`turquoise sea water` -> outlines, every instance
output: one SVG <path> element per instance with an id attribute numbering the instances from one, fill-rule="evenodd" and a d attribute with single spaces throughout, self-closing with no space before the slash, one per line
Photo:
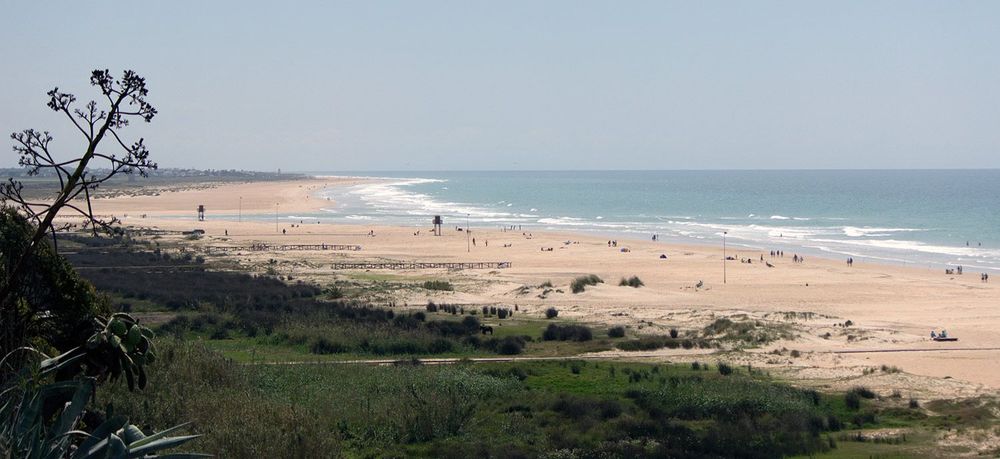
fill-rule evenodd
<path id="1" fill-rule="evenodd" d="M 522 224 L 523 230 L 569 230 L 645 239 L 657 233 L 662 241 L 720 245 L 723 231 L 728 232 L 726 243 L 763 250 L 779 249 L 797 253 L 938 267 L 961 264 L 969 271 L 1000 271 L 1000 170 L 904 170 L 842 171 L 597 171 L 575 172 L 317 172 L 313 174 L 382 177 L 371 184 L 330 189 L 325 192 L 336 203 L 314 218 L 351 223 L 398 224 L 429 227 L 432 215 L 444 215 L 446 228 L 464 224 L 467 217 L 475 228 Z"/>

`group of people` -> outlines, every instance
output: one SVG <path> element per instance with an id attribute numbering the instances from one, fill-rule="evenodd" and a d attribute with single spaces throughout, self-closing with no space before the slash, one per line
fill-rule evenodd
<path id="1" fill-rule="evenodd" d="M 989 274 L 987 273 L 982 273 L 981 276 L 981 282 L 988 282 L 989 280 Z"/>
<path id="2" fill-rule="evenodd" d="M 930 334 L 931 339 L 934 339 L 939 338 L 944 339 L 948 338 L 948 336 L 947 331 L 943 329 L 940 333 L 941 334 L 937 334 L 933 329 Z"/>
<path id="3" fill-rule="evenodd" d="M 796 254 L 794 255 L 793 256 L 793 262 L 798 263 L 803 263 L 805 258 Z"/>
<path id="4" fill-rule="evenodd" d="M 501 228 L 502 232 L 513 231 L 520 231 L 521 229 L 521 225 L 507 225 Z"/>
<path id="5" fill-rule="evenodd" d="M 607 244 L 608 244 L 608 247 L 617 247 L 618 245 L 617 240 L 609 240 Z"/>
<path id="6" fill-rule="evenodd" d="M 849 257 L 846 262 L 848 267 L 852 267 L 853 265 L 853 257 Z"/>
<path id="7" fill-rule="evenodd" d="M 783 257 L 783 251 L 777 250 L 771 250 L 770 253 L 770 257 L 772 258 L 779 257 Z"/>

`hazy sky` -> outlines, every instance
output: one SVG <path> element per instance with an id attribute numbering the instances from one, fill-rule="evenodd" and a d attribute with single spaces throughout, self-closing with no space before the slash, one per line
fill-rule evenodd
<path id="1" fill-rule="evenodd" d="M 45 107 L 45 92 L 54 86 L 75 91 L 80 99 L 95 97 L 87 82 L 92 68 L 133 69 L 148 79 L 151 101 L 161 113 L 140 130 L 161 166 L 179 167 L 314 170 L 832 168 L 1000 167 L 1000 1 L 791 1 L 589 2 L 582 1 L 230 2 L 213 1 L 89 2 L 3 1 L 0 11 L 0 128 L 7 133 L 29 127 L 53 130 L 57 148 L 77 153 L 82 141 L 59 116 Z M 16 156 L 5 146 L 0 165 L 13 165 Z"/>

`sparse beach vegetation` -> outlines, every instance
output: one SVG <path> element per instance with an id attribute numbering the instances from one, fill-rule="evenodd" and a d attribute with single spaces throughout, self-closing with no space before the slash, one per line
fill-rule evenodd
<path id="1" fill-rule="evenodd" d="M 626 286 L 636 288 L 644 286 L 644 284 L 638 276 L 632 276 L 628 278 L 622 277 L 618 285 L 621 286 Z"/>
<path id="2" fill-rule="evenodd" d="M 570 287 L 572 293 L 576 294 L 584 292 L 587 286 L 594 286 L 600 284 L 604 282 L 601 278 L 595 275 L 591 274 L 586 276 L 577 277 L 571 282 Z"/>

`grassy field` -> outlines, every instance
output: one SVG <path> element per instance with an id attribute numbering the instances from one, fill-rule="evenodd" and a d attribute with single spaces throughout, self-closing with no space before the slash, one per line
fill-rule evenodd
<path id="1" fill-rule="evenodd" d="M 442 365 L 240 365 L 197 342 L 166 339 L 161 346 L 161 359 L 145 393 L 127 393 L 120 385 L 99 392 L 98 401 L 113 401 L 116 412 L 140 416 L 156 427 L 191 420 L 206 436 L 198 440 L 198 449 L 224 457 L 267 456 L 294 450 L 306 457 L 471 457 L 599 457 L 678 457 L 869 457 L 929 457 L 945 451 L 933 442 L 943 425 L 962 428 L 995 423 L 987 408 L 972 409 L 964 404 L 943 404 L 931 412 L 891 397 L 864 399 L 856 410 L 846 406 L 844 393 L 825 393 L 795 388 L 739 367 L 724 375 L 716 361 L 697 366 L 568 360 Z"/>

